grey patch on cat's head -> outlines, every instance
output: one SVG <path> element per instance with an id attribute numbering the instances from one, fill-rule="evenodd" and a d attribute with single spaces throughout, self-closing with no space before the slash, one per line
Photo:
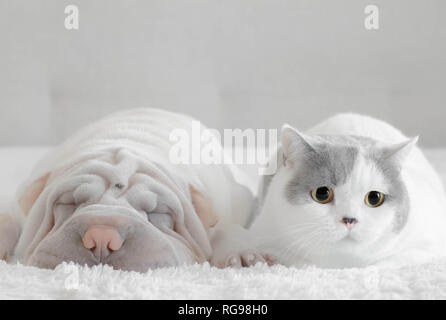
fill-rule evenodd
<path id="1" fill-rule="evenodd" d="M 300 204 L 312 201 L 308 194 L 314 188 L 322 186 L 332 187 L 344 184 L 352 171 L 359 152 L 359 147 L 353 143 L 349 138 L 337 136 L 315 136 L 310 138 L 306 136 L 306 139 L 311 139 L 312 150 L 302 148 L 294 154 L 296 164 L 297 164 L 293 177 L 287 184 L 285 190 L 285 198 L 292 204 Z"/>
<path id="2" fill-rule="evenodd" d="M 386 196 L 386 201 L 391 203 L 396 208 L 396 212 L 393 231 L 397 233 L 403 229 L 407 222 L 410 210 L 410 201 L 407 188 L 401 176 L 401 168 L 406 158 L 416 143 L 418 138 L 407 140 L 406 142 L 389 147 L 377 149 L 372 149 L 366 156 L 374 162 L 377 166 L 390 186 L 390 194 Z"/>

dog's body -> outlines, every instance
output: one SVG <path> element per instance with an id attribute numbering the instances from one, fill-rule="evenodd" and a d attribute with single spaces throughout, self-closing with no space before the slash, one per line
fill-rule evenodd
<path id="1" fill-rule="evenodd" d="M 233 223 L 245 225 L 251 210 L 252 192 L 240 183 L 246 178 L 235 167 L 223 164 L 173 164 L 169 156 L 174 143 L 169 137 L 173 130 L 180 129 L 190 132 L 193 119 L 182 115 L 155 109 L 137 109 L 118 113 L 95 123 L 83 129 L 54 150 L 38 163 L 28 181 L 23 184 L 8 215 L 0 215 L 0 255 L 9 260 L 40 267 L 53 268 L 62 261 L 72 261 L 89 265 L 101 263 L 109 264 L 118 269 L 145 271 L 149 268 L 207 261 L 212 257 L 211 237 L 214 229 Z"/>

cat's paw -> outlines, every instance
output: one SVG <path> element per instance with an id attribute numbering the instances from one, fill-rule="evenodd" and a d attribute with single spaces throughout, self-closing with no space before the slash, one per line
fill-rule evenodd
<path id="1" fill-rule="evenodd" d="M 234 267 L 236 268 L 253 266 L 258 263 L 265 263 L 270 266 L 276 263 L 276 259 L 270 254 L 257 252 L 259 251 L 248 249 L 250 250 L 245 250 L 240 252 L 229 255 L 226 259 L 224 263 L 224 267 Z"/>

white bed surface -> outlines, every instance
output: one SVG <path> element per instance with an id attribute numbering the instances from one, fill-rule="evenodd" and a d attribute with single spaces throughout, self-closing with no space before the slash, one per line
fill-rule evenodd
<path id="1" fill-rule="evenodd" d="M 219 270 L 211 267 L 207 264 L 176 268 L 167 268 L 150 271 L 144 274 L 117 271 L 107 266 L 88 268 L 70 264 L 62 264 L 55 270 L 47 270 L 19 265 L 9 265 L 0 260 L 0 299 L 381 299 L 446 299 L 446 259 L 440 259 L 425 265 L 395 269 L 379 269 L 372 267 L 360 269 L 320 269 L 316 268 L 298 269 L 280 266 L 268 267 L 264 265 L 258 265 L 252 268 Z M 35 162 L 47 151 L 48 147 L 17 148 L 16 147 L 0 148 L 0 178 L 2 182 L 0 186 L 0 202 L 3 203 L 13 195 L 18 184 L 26 178 Z M 446 149 L 426 150 L 427 155 L 446 182 Z M 254 168 L 248 170 L 254 173 Z"/>
<path id="2" fill-rule="evenodd" d="M 302 270 L 280 266 L 257 265 L 250 268 L 221 270 L 205 265 L 196 265 L 178 268 L 168 268 L 152 270 L 145 274 L 117 271 L 108 266 L 100 266 L 89 268 L 65 264 L 61 264 L 54 271 L 18 265 L 12 266 L 0 261 L 0 299 L 183 299 L 446 299 L 446 260 L 439 260 L 428 265 L 394 270 L 381 270 L 371 267 L 363 269 L 346 269 L 342 270 L 309 268 Z"/>

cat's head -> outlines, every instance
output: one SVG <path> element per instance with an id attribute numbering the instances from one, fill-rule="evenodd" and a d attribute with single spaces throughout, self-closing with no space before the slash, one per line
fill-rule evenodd
<path id="1" fill-rule="evenodd" d="M 311 136 L 300 133 L 286 124 L 282 130 L 283 166 L 277 174 L 275 183 L 281 184 L 274 187 L 284 200 L 280 215 L 285 215 L 278 224 L 284 237 L 288 237 L 288 243 L 294 248 L 289 248 L 288 253 L 295 252 L 302 256 L 324 259 L 328 255 L 342 259 L 346 256 L 352 257 L 359 256 L 367 257 L 369 253 L 364 251 L 375 247 L 380 243 L 384 244 L 403 229 L 407 221 L 410 205 L 407 188 L 400 172 L 418 138 L 411 139 L 397 144 L 386 144 L 370 138 L 355 136 Z"/>

